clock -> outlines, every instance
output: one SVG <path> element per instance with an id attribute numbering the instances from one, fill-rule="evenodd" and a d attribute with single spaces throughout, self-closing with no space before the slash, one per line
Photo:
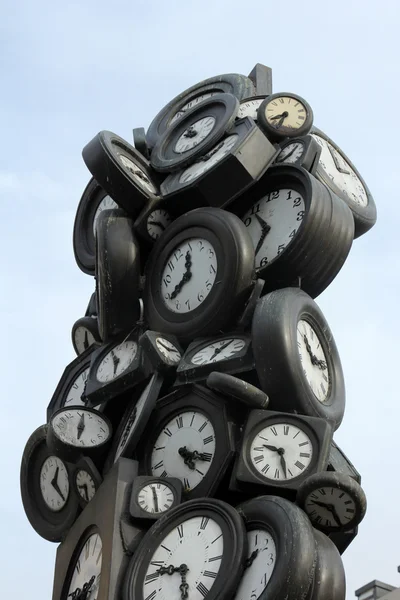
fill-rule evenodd
<path id="1" fill-rule="evenodd" d="M 261 94 L 265 94 L 267 95 L 272 94 L 272 69 L 260 63 L 257 63 L 250 73 L 249 78 L 254 82 L 255 88 L 256 93 Z"/>
<path id="2" fill-rule="evenodd" d="M 163 199 L 156 199 L 145 205 L 145 206 L 136 219 L 133 227 L 135 232 L 147 245 L 152 246 L 164 232 L 171 223 L 173 219 L 169 209 Z"/>
<path id="3" fill-rule="evenodd" d="M 144 380 L 151 374 L 152 368 L 138 343 L 139 332 L 135 329 L 131 333 L 119 335 L 111 342 L 96 348 L 93 352 L 85 392 L 85 401 L 88 406 L 96 406 L 118 396 Z"/>
<path id="4" fill-rule="evenodd" d="M 334 543 L 323 533 L 314 528 L 314 535 L 316 544 L 317 558 L 311 592 L 309 595 L 310 600 L 321 600 L 328 597 L 332 600 L 345 600 L 346 594 L 346 584 L 345 573 L 343 563 L 339 553 Z"/>
<path id="5" fill-rule="evenodd" d="M 288 490 L 297 490 L 302 482 L 309 476 L 326 468 L 333 431 L 331 425 L 323 419 L 314 417 L 307 417 L 274 411 L 254 409 L 249 414 L 242 438 L 240 452 L 233 473 L 233 478 L 238 484 L 239 489 L 249 489 L 254 492 L 260 486 L 273 491 L 279 488 L 283 491 Z"/>
<path id="6" fill-rule="evenodd" d="M 346 205 L 315 178 L 303 169 L 294 165 L 274 165 L 268 169 L 261 179 L 231 205 L 230 210 L 241 217 L 252 239 L 255 251 L 255 264 L 257 275 L 266 281 L 266 291 L 292 285 L 294 280 L 301 278 L 301 287 L 314 298 L 321 293 L 332 281 L 344 264 L 353 242 L 354 224 L 352 216 Z"/>
<path id="7" fill-rule="evenodd" d="M 326 532 L 351 530 L 356 527 L 364 517 L 366 512 L 366 496 L 360 485 L 348 475 L 340 473 L 324 472 L 314 474 L 304 481 L 298 491 L 296 500 L 298 504 L 307 514 L 314 527 Z"/>
<path id="8" fill-rule="evenodd" d="M 155 406 L 162 386 L 163 380 L 161 375 L 155 373 L 144 386 L 142 385 L 138 390 L 134 390 L 131 401 L 128 405 L 113 439 L 112 446 L 104 466 L 105 474 L 121 456 L 131 458 L 147 424 Z"/>
<path id="9" fill-rule="evenodd" d="M 307 135 L 311 129 L 313 122 L 313 113 L 311 107 L 304 99 L 297 95 L 290 93 L 276 93 L 268 96 L 259 107 L 257 115 L 258 125 L 270 139 L 279 141 L 288 137 L 297 137 Z"/>
<path id="10" fill-rule="evenodd" d="M 340 358 L 331 330 L 322 312 L 317 305 L 305 292 L 298 288 L 284 288 L 265 295 L 258 302 L 253 316 L 252 329 L 253 350 L 256 368 L 262 389 L 270 396 L 270 409 L 322 417 L 332 421 L 336 430 L 342 421 L 345 407 L 345 383 Z"/>
<path id="11" fill-rule="evenodd" d="M 161 172 L 170 172 L 184 167 L 209 150 L 219 141 L 233 124 L 238 111 L 239 103 L 234 95 L 227 93 L 221 93 L 212 96 L 202 101 L 201 105 L 188 110 L 185 114 L 169 127 L 159 139 L 152 150 L 150 163 L 154 169 Z"/>
<path id="12" fill-rule="evenodd" d="M 235 508 L 244 521 L 247 533 L 248 548 L 245 569 L 233 600 L 267 600 L 273 598 L 284 598 L 288 600 L 298 600 L 298 598 L 305 598 L 313 579 L 316 555 L 316 545 L 312 527 L 304 513 L 293 503 L 283 498 L 275 496 L 260 496 L 242 503 Z"/>
<path id="13" fill-rule="evenodd" d="M 241 577 L 245 555 L 247 549 L 245 528 L 242 520 L 234 508 L 224 502 L 214 499 L 202 498 L 184 503 L 169 511 L 154 524 L 148 532 L 132 558 L 127 569 L 122 596 L 124 600 L 143 600 L 149 598 L 153 600 L 168 598 L 189 597 L 195 600 L 206 598 L 210 600 L 231 598 Z"/>
<path id="14" fill-rule="evenodd" d="M 161 192 L 167 203 L 178 214 L 182 214 L 191 209 L 203 206 L 225 207 L 237 196 L 254 183 L 265 171 L 276 155 L 278 150 L 266 137 L 257 126 L 252 118 L 247 117 L 236 122 L 221 141 L 205 154 L 201 155 L 189 166 L 167 177 L 161 186 Z"/>
<path id="15" fill-rule="evenodd" d="M 176 385 L 197 381 L 205 380 L 209 374 L 217 369 L 226 373 L 237 373 L 250 370 L 254 368 L 254 360 L 252 352 L 251 341 L 250 336 L 240 332 L 231 332 L 233 333 L 207 338 L 201 338 L 191 343 L 187 348 L 177 369 L 177 374 Z"/>
<path id="16" fill-rule="evenodd" d="M 99 596 L 99 591 L 102 563 L 102 541 L 98 532 L 92 529 L 84 537 L 76 553 L 76 557 L 70 568 L 71 573 L 68 579 L 67 591 L 64 597 L 73 599 L 85 597 L 97 600 Z"/>
<path id="17" fill-rule="evenodd" d="M 143 442 L 137 449 L 140 473 L 157 477 L 174 477 L 182 480 L 185 497 L 189 499 L 212 495 L 233 457 L 234 449 L 234 433 L 229 421 L 229 415 L 224 398 L 201 386 L 193 385 L 178 389 L 158 401 L 152 419 L 143 435 Z"/>
<path id="18" fill-rule="evenodd" d="M 32 527 L 40 536 L 49 541 L 58 542 L 62 540 L 78 516 L 79 506 L 77 499 L 72 492 L 71 479 L 71 469 L 69 465 L 51 452 L 46 445 L 47 425 L 42 425 L 33 432 L 26 443 L 22 457 L 20 473 L 20 484 L 22 501 L 26 515 Z"/>
<path id="19" fill-rule="evenodd" d="M 79 405 L 84 406 L 85 402 L 84 397 L 86 382 L 88 377 L 93 346 L 91 346 L 72 361 L 65 369 L 47 408 L 47 421 L 49 421 L 53 413 L 62 407 L 75 406 Z"/>
<path id="20" fill-rule="evenodd" d="M 297 138 L 290 138 L 282 142 L 280 145 L 281 150 L 275 159 L 275 164 L 293 164 L 303 168 L 312 174 L 315 175 L 321 153 L 321 148 L 316 141 L 310 134 L 306 136 Z"/>
<path id="21" fill-rule="evenodd" d="M 98 328 L 97 318 L 89 316 L 91 317 L 84 317 L 79 319 L 74 323 L 71 334 L 73 347 L 77 355 L 81 354 L 94 344 L 101 343 L 101 340 Z"/>
<path id="22" fill-rule="evenodd" d="M 207 376 L 206 384 L 209 388 L 230 398 L 238 400 L 249 407 L 254 408 L 268 408 L 269 402 L 269 397 L 263 391 L 251 384 L 243 380 L 228 374 L 217 371 L 213 371 Z"/>
<path id="23" fill-rule="evenodd" d="M 93 498 L 102 482 L 102 478 L 93 461 L 88 457 L 83 457 L 78 462 L 72 475 L 73 488 L 80 504 L 84 508 Z"/>
<path id="24" fill-rule="evenodd" d="M 234 215 L 219 208 L 200 208 L 183 215 L 174 221 L 155 245 L 146 266 L 146 280 L 143 298 L 145 318 L 151 330 L 175 335 L 183 344 L 196 337 L 210 335 L 229 326 L 250 294 L 254 272 L 254 252 L 252 242 L 242 222 Z"/>
<path id="25" fill-rule="evenodd" d="M 156 520 L 167 511 L 180 504 L 182 492 L 182 484 L 180 480 L 175 478 L 163 478 L 148 476 L 137 476 L 133 483 L 130 502 L 130 515 L 134 518 Z"/>
<path id="26" fill-rule="evenodd" d="M 175 123 L 191 109 L 200 106 L 202 102 L 216 94 L 223 93 L 230 93 L 240 100 L 255 94 L 254 84 L 249 78 L 238 74 L 226 74 L 204 80 L 192 86 L 177 96 L 166 105 L 156 116 L 151 123 L 147 131 L 146 136 L 148 146 L 151 150 L 160 138 L 168 128 Z"/>
<path id="27" fill-rule="evenodd" d="M 175 373 L 175 371 L 182 358 L 183 351 L 178 341 L 175 336 L 163 334 L 149 330 L 145 331 L 139 339 L 139 344 L 153 367 L 156 371 L 165 372 L 171 372 Z"/>
<path id="28" fill-rule="evenodd" d="M 265 95 L 258 95 L 260 96 L 255 96 L 241 100 L 239 107 L 237 118 L 238 119 L 249 117 L 256 121 L 257 121 L 258 110 L 260 106 L 267 96 Z"/>
<path id="29" fill-rule="evenodd" d="M 148 160 L 150 155 L 149 149 L 147 145 L 145 129 L 143 127 L 133 128 L 133 140 L 135 149 L 142 154 L 143 157 Z"/>
<path id="30" fill-rule="evenodd" d="M 344 474 L 348 475 L 354 479 L 357 483 L 361 484 L 361 476 L 360 474 L 344 453 L 337 445 L 334 441 L 332 441 L 327 470 Z"/>
<path id="31" fill-rule="evenodd" d="M 83 148 L 82 153 L 84 161 L 94 178 L 117 204 L 128 213 L 131 218 L 136 218 L 147 202 L 159 195 L 159 178 L 143 155 L 122 138 L 109 131 L 101 131 Z"/>
<path id="32" fill-rule="evenodd" d="M 79 203 L 75 219 L 73 231 L 73 246 L 75 259 L 79 268 L 85 273 L 93 276 L 95 272 L 95 228 L 98 217 L 102 210 L 115 208 L 119 207 L 116 203 L 98 183 L 93 177 L 86 187 Z"/>
<path id="33" fill-rule="evenodd" d="M 324 133 L 315 127 L 311 131 L 312 136 L 321 148 L 321 154 L 316 173 L 317 177 L 346 203 L 350 208 L 354 217 L 355 227 L 355 237 L 358 237 L 372 228 L 377 219 L 376 206 L 373 198 L 365 182 L 355 167 L 341 149 Z"/>
<path id="34" fill-rule="evenodd" d="M 47 446 L 54 454 L 71 462 L 76 462 L 84 455 L 91 457 L 100 457 L 111 441 L 112 433 L 112 427 L 110 422 L 107 417 L 98 411 L 89 408 L 72 406 L 68 408 L 62 408 L 54 413 L 49 422 L 47 433 Z"/>
<path id="35" fill-rule="evenodd" d="M 140 277 L 140 263 L 139 246 L 133 231 L 133 221 L 118 210 L 108 210 L 102 212 L 97 222 L 96 249 L 96 288 L 98 312 L 98 325 L 101 338 L 105 343 L 119 334 L 131 330 L 136 324 L 140 317 L 139 291 Z"/>

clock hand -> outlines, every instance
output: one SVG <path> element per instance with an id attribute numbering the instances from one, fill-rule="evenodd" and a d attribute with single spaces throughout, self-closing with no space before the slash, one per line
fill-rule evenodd
<path id="1" fill-rule="evenodd" d="M 179 588 L 181 592 L 181 600 L 185 600 L 188 596 L 188 590 L 189 586 L 186 580 L 186 575 L 189 570 L 189 569 L 186 564 L 181 564 L 179 570 L 181 577 L 181 583 L 179 587 Z"/>
<path id="2" fill-rule="evenodd" d="M 85 329 L 84 346 L 85 351 L 89 346 L 88 333 L 86 329 Z"/>
<path id="3" fill-rule="evenodd" d="M 192 124 L 183 134 L 183 136 L 188 138 L 192 138 L 196 136 L 198 132 L 197 131 Z"/>
<path id="4" fill-rule="evenodd" d="M 284 456 L 284 449 L 281 448 L 279 449 L 281 452 L 278 451 L 280 455 L 280 459 L 281 465 L 285 478 L 287 478 L 287 474 L 286 463 Z"/>
<path id="5" fill-rule="evenodd" d="M 321 359 L 318 359 L 313 353 L 307 337 L 304 333 L 303 337 L 306 348 L 310 356 L 311 362 L 314 366 L 318 366 L 321 370 L 326 370 L 327 366 L 326 362 Z"/>
<path id="6" fill-rule="evenodd" d="M 270 445 L 266 445 L 264 444 L 263 446 L 272 451 L 280 452 L 279 451 L 279 450 L 276 446 Z"/>
<path id="7" fill-rule="evenodd" d="M 87 503 L 88 501 L 89 503 L 89 499 L 88 488 L 87 484 L 83 484 L 78 486 L 79 489 L 83 489 L 85 493 Z"/>
<path id="8" fill-rule="evenodd" d="M 327 144 L 328 148 L 329 151 L 335 164 L 336 169 L 341 173 L 344 174 L 350 174 L 350 172 L 342 167 L 339 162 L 334 150 L 329 144 Z"/>
<path id="9" fill-rule="evenodd" d="M 294 147 L 290 152 L 281 158 L 278 155 L 278 159 L 277 157 L 276 162 L 282 162 L 287 159 L 295 153 L 296 147 Z M 281 154 L 282 156 L 282 151 Z"/>
<path id="10" fill-rule="evenodd" d="M 283 113 L 276 115 L 270 118 L 270 120 L 276 120 L 282 118 L 282 117 L 285 118 L 287 117 L 289 113 L 286 111 L 283 112 Z"/>
<path id="11" fill-rule="evenodd" d="M 244 569 L 246 569 L 250 567 L 259 553 L 259 549 L 255 549 L 251 554 L 246 560 L 244 564 Z"/>
<path id="12" fill-rule="evenodd" d="M 179 354 L 177 350 L 173 347 L 168 346 L 159 340 L 158 339 L 158 344 L 167 350 L 176 354 Z"/>
<path id="13" fill-rule="evenodd" d="M 165 574 L 172 575 L 175 573 L 181 572 L 181 568 L 185 573 L 189 570 L 187 566 L 188 565 L 182 564 L 178 567 L 176 567 L 172 565 L 168 565 L 167 567 L 163 566 L 159 568 L 156 572 L 160 574 L 161 575 Z"/>
<path id="14" fill-rule="evenodd" d="M 282 126 L 283 122 L 288 115 L 289 114 L 285 111 L 282 115 L 280 121 L 277 123 L 276 128 L 277 129 L 278 129 Z"/>
<path id="15" fill-rule="evenodd" d="M 58 479 L 59 467 L 57 467 L 53 479 L 51 480 L 51 484 L 58 494 L 59 494 L 63 501 L 65 501 L 65 498 L 59 487 L 58 483 Z"/>
<path id="16" fill-rule="evenodd" d="M 82 413 L 80 420 L 77 426 L 77 431 L 78 431 L 77 435 L 77 439 L 79 440 L 85 428 L 84 413 Z"/>
<path id="17" fill-rule="evenodd" d="M 257 244 L 255 251 L 255 255 L 258 255 L 257 254 L 262 247 L 264 241 L 271 228 L 265 220 L 261 218 L 258 214 L 255 214 L 255 217 L 259 223 L 261 227 L 261 235 Z"/>
<path id="18" fill-rule="evenodd" d="M 113 350 L 111 350 L 111 354 L 113 362 L 114 369 L 113 373 L 115 376 L 117 368 L 120 361 L 119 357 L 116 356 Z"/>
<path id="19" fill-rule="evenodd" d="M 174 299 L 180 292 L 184 284 L 191 279 L 192 276 L 191 269 L 192 264 L 191 259 L 191 255 L 189 251 L 188 250 L 185 256 L 186 260 L 185 264 L 186 270 L 180 282 L 176 285 L 174 290 L 170 295 L 170 299 Z"/>
<path id="20" fill-rule="evenodd" d="M 342 524 L 340 518 L 338 514 L 334 505 L 329 503 L 325 503 L 318 501 L 312 500 L 312 503 L 320 507 L 324 508 L 329 512 L 331 513 L 334 519 L 340 527 Z"/>
<path id="21" fill-rule="evenodd" d="M 148 225 L 153 225 L 157 226 L 163 230 L 164 232 L 165 228 L 165 227 L 163 223 L 159 221 L 148 221 Z"/>
<path id="22" fill-rule="evenodd" d="M 156 488 L 153 486 L 151 486 L 153 498 L 155 506 L 155 511 L 158 512 L 159 512 L 158 497 L 157 498 Z"/>
<path id="23" fill-rule="evenodd" d="M 212 360 L 218 355 L 233 342 L 233 339 L 231 339 L 221 347 L 220 348 L 216 348 L 214 353 L 210 359 L 210 361 Z"/>

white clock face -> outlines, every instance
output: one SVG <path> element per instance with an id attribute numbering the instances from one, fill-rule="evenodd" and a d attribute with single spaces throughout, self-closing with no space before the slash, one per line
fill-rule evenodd
<path id="1" fill-rule="evenodd" d="M 123 154 L 118 154 L 118 158 L 122 164 L 131 174 L 136 183 L 141 187 L 148 193 L 154 195 L 158 195 L 158 191 L 144 170 L 136 163 L 130 158 Z"/>
<path id="2" fill-rule="evenodd" d="M 147 226 L 147 232 L 150 237 L 155 240 L 158 239 L 168 226 L 172 220 L 168 212 L 164 209 L 156 209 L 151 212 L 147 219 L 146 228 Z"/>
<path id="3" fill-rule="evenodd" d="M 96 488 L 95 483 L 93 479 L 90 474 L 84 469 L 79 469 L 75 475 L 76 479 L 76 487 L 80 496 L 88 503 L 94 496 L 96 492 Z"/>
<path id="4" fill-rule="evenodd" d="M 317 142 L 322 149 L 317 169 L 317 173 L 321 174 L 322 179 L 329 185 L 330 182 L 349 200 L 362 207 L 368 206 L 368 197 L 363 184 L 354 170 L 339 152 L 327 140 L 313 133 L 311 135 Z"/>
<path id="5" fill-rule="evenodd" d="M 86 327 L 82 326 L 78 326 L 74 332 L 74 340 L 76 348 L 79 354 L 83 353 L 86 350 L 96 341 L 92 333 Z"/>
<path id="6" fill-rule="evenodd" d="M 266 588 L 274 569 L 277 556 L 276 546 L 273 538 L 269 532 L 263 529 L 255 529 L 247 532 L 248 552 L 248 558 L 254 557 L 251 565 L 246 568 L 243 575 L 236 594 L 233 600 L 256 600 Z"/>
<path id="7" fill-rule="evenodd" d="M 300 227 L 305 214 L 305 203 L 301 194 L 293 189 L 285 188 L 270 192 L 254 204 L 245 214 L 242 219 L 247 228 L 253 242 L 255 250 L 255 265 L 257 269 L 266 267 L 271 262 L 291 243 Z"/>
<path id="8" fill-rule="evenodd" d="M 275 423 L 264 428 L 255 436 L 250 447 L 250 459 L 255 469 L 260 472 L 263 477 L 272 480 L 290 480 L 304 473 L 311 463 L 313 456 L 313 446 L 310 438 L 302 429 L 290 423 Z"/>
<path id="9" fill-rule="evenodd" d="M 221 92 L 215 91 L 214 92 L 210 92 L 199 95 L 188 102 L 182 106 L 180 110 L 173 116 L 169 124 L 170 126 L 177 121 L 181 117 L 189 110 L 200 104 L 205 100 L 209 98 L 215 94 Z"/>
<path id="10" fill-rule="evenodd" d="M 86 382 L 89 372 L 89 366 L 78 375 L 69 390 L 64 403 L 63 406 L 73 405 L 75 406 L 84 405 L 84 402 L 81 397 L 84 392 Z"/>
<path id="11" fill-rule="evenodd" d="M 111 197 L 107 195 L 102 199 L 97 208 L 94 216 L 93 223 L 93 234 L 95 237 L 96 233 L 96 228 L 98 220 L 99 217 L 102 211 L 110 209 L 117 209 L 119 208 L 117 204 Z"/>
<path id="12" fill-rule="evenodd" d="M 306 320 L 302 319 L 298 321 L 297 330 L 297 346 L 304 374 L 309 385 L 316 398 L 322 403 L 329 399 L 330 385 L 330 378 L 327 360 L 323 349 L 321 343 L 315 330 Z"/>
<path id="13" fill-rule="evenodd" d="M 187 183 L 196 179 L 220 161 L 223 159 L 236 144 L 238 140 L 238 135 L 234 134 L 229 136 L 214 148 L 182 172 L 179 179 L 179 183 Z"/>
<path id="14" fill-rule="evenodd" d="M 136 357 L 138 349 L 137 342 L 130 340 L 121 343 L 114 347 L 103 359 L 100 363 L 97 370 L 96 375 L 97 380 L 103 383 L 115 379 L 124 373 L 132 363 Z"/>
<path id="15" fill-rule="evenodd" d="M 206 346 L 194 354 L 190 362 L 193 364 L 200 365 L 218 362 L 230 358 L 242 350 L 246 344 L 244 340 L 239 338 L 227 338 L 225 339 L 216 341 Z"/>
<path id="16" fill-rule="evenodd" d="M 102 559 L 102 542 L 98 533 L 93 533 L 86 541 L 76 561 L 72 575 L 67 596 L 70 597 L 80 597 L 79 589 L 82 593 L 85 584 L 87 592 L 84 596 L 86 600 L 97 600 L 98 596 L 101 573 Z"/>
<path id="17" fill-rule="evenodd" d="M 178 139 L 173 150 L 177 153 L 183 153 L 188 151 L 200 144 L 212 131 L 216 123 L 215 117 L 211 116 L 206 116 L 194 122 L 191 126 L 186 129 Z"/>
<path id="18" fill-rule="evenodd" d="M 88 410 L 71 407 L 71 408 L 63 411 L 55 415 L 51 421 L 53 429 L 59 439 L 65 443 L 73 446 L 89 448 L 97 446 L 105 442 L 110 437 L 110 430 L 106 421 L 99 415 Z"/>
<path id="19" fill-rule="evenodd" d="M 138 493 L 137 501 L 142 510 L 149 513 L 159 513 L 164 512 L 170 508 L 174 501 L 174 495 L 172 490 L 167 484 L 156 482 L 144 486 Z"/>
<path id="20" fill-rule="evenodd" d="M 329 527 L 345 527 L 355 517 L 356 507 L 354 500 L 350 495 L 342 489 L 330 486 L 323 486 L 315 490 L 308 495 L 305 501 L 305 509 L 312 523 L 318 525 Z"/>
<path id="21" fill-rule="evenodd" d="M 168 573 L 162 574 L 158 570 L 163 567 L 186 565 L 188 570 L 185 574 L 189 592 L 188 600 L 204 600 L 210 591 L 220 570 L 224 549 L 224 538 L 221 528 L 217 522 L 208 517 L 197 516 L 185 520 L 167 534 L 151 557 L 144 579 L 143 588 L 143 598 L 154 600 L 169 600 L 181 598 L 180 586 L 182 582 L 181 574 L 177 572 L 170 575 Z"/>
<path id="22" fill-rule="evenodd" d="M 282 128 L 294 130 L 300 129 L 304 125 L 307 115 L 307 108 L 298 100 L 289 96 L 280 96 L 280 97 L 270 101 L 265 108 L 265 116 L 268 123 L 276 129 Z"/>
<path id="23" fill-rule="evenodd" d="M 48 508 L 53 511 L 56 512 L 60 511 L 66 505 L 69 495 L 69 479 L 67 470 L 63 462 L 57 457 L 53 456 L 49 456 L 44 462 L 41 468 L 40 475 L 40 487 L 43 499 Z"/>
<path id="24" fill-rule="evenodd" d="M 186 490 L 194 489 L 203 479 L 211 466 L 215 451 L 216 443 L 214 428 L 209 419 L 201 412 L 194 410 L 180 413 L 167 422 L 155 441 L 151 456 L 151 474 L 157 477 L 175 477 L 181 480 Z"/>
<path id="25" fill-rule="evenodd" d="M 182 314 L 187 313 L 197 308 L 206 299 L 213 287 L 217 271 L 217 258 L 216 253 L 212 245 L 208 240 L 199 238 L 190 238 L 175 248 L 168 259 L 162 272 L 161 291 L 166 306 L 173 312 Z"/>
<path id="26" fill-rule="evenodd" d="M 239 109 L 238 113 L 237 118 L 251 117 L 253 120 L 257 120 L 257 115 L 259 107 L 264 100 L 264 98 L 258 98 L 256 99 L 251 99 L 240 103 Z"/>
<path id="27" fill-rule="evenodd" d="M 159 336 L 156 340 L 156 345 L 158 350 L 163 356 L 166 360 L 172 364 L 176 364 L 180 362 L 181 354 L 179 350 L 168 340 Z"/>
<path id="28" fill-rule="evenodd" d="M 302 156 L 304 151 L 304 145 L 300 142 L 293 142 L 284 147 L 278 156 L 275 162 L 280 163 L 293 164 L 297 162 Z"/>

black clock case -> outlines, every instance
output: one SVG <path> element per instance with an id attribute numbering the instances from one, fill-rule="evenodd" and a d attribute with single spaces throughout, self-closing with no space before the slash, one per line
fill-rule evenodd
<path id="1" fill-rule="evenodd" d="M 129 558 L 133 553 L 144 535 L 146 528 L 131 525 L 128 515 L 131 488 L 133 481 L 137 474 L 137 462 L 126 459 L 120 459 L 108 475 L 97 491 L 94 497 L 84 510 L 71 528 L 67 536 L 57 550 L 52 600 L 66 600 L 66 594 L 68 589 L 71 565 L 76 557 L 76 550 L 82 540 L 91 529 L 99 533 L 102 541 L 102 565 L 99 590 L 97 596 L 98 600 L 114 600 L 119 597 L 122 581 Z"/>

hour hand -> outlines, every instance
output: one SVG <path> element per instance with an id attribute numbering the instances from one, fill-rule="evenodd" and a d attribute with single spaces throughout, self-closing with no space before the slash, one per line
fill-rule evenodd
<path id="1" fill-rule="evenodd" d="M 81 439 L 80 438 L 85 428 L 84 413 L 82 413 L 80 420 L 77 426 L 77 431 L 78 431 L 77 435 L 77 439 Z"/>
<path id="2" fill-rule="evenodd" d="M 278 452 L 279 450 L 276 446 L 270 445 L 266 445 L 264 444 L 263 446 L 272 451 L 274 451 Z"/>

